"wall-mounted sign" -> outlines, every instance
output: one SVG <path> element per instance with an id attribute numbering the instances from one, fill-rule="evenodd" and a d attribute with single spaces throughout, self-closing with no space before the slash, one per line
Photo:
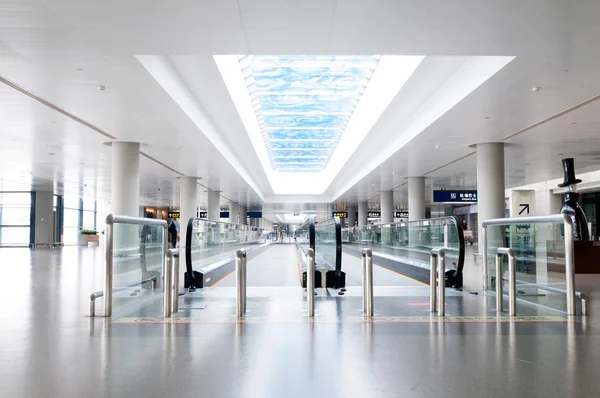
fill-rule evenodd
<path id="1" fill-rule="evenodd" d="M 402 218 L 400 219 L 407 218 L 405 219 L 409 218 L 409 212 L 407 211 L 395 211 L 394 219 L 395 218 Z"/>
<path id="2" fill-rule="evenodd" d="M 208 216 L 207 211 L 200 211 L 196 214 L 198 214 L 198 218 L 208 218 Z"/>
<path id="3" fill-rule="evenodd" d="M 468 191 L 458 190 L 460 191 L 452 190 L 433 190 L 433 202 L 448 202 L 452 203 L 471 202 L 477 202 L 477 191 Z"/>
<path id="4" fill-rule="evenodd" d="M 381 212 L 379 211 L 368 211 L 367 213 L 367 217 L 370 218 L 381 218 Z"/>
<path id="5" fill-rule="evenodd" d="M 348 216 L 348 212 L 346 211 L 333 211 L 332 213 L 332 217 L 347 218 Z"/>
<path id="6" fill-rule="evenodd" d="M 248 218 L 262 218 L 262 211 L 248 211 L 247 214 Z"/>
<path id="7" fill-rule="evenodd" d="M 180 218 L 180 211 L 169 211 L 168 213 L 168 217 L 171 218 Z"/>

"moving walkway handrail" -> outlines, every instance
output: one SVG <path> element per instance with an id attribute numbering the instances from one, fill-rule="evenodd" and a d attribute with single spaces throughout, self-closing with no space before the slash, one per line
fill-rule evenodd
<path id="1" fill-rule="evenodd" d="M 566 295 L 567 303 L 567 315 L 576 315 L 576 303 L 575 298 L 576 296 L 575 283 L 573 222 L 569 214 L 556 214 L 554 215 L 490 219 L 482 222 L 482 235 L 483 273 L 483 287 L 484 291 L 488 291 L 488 278 L 489 274 L 488 270 L 486 230 L 487 226 L 507 226 L 521 224 L 558 223 L 562 222 L 564 226 L 565 260 Z"/>
<path id="2" fill-rule="evenodd" d="M 112 316 L 113 257 L 114 237 L 114 224 L 145 225 L 163 227 L 163 247 L 162 266 L 163 274 L 167 271 L 168 265 L 166 258 L 168 247 L 168 228 L 166 220 L 161 220 L 109 214 L 106 219 L 106 257 L 104 281 L 104 316 L 108 317 Z M 165 295 L 170 295 L 170 289 L 165 286 L 163 290 Z"/>
<path id="3" fill-rule="evenodd" d="M 225 224 L 234 226 L 241 230 L 240 226 L 250 231 L 261 231 L 262 228 L 252 226 L 244 224 L 233 223 L 206 219 L 206 218 L 193 217 L 188 220 L 186 232 L 185 251 L 185 255 L 186 269 L 188 277 L 195 281 L 195 276 L 193 268 L 192 253 L 192 241 L 194 221 L 197 220 L 201 220 L 208 223 Z M 239 242 L 241 244 L 252 243 L 250 242 Z"/>

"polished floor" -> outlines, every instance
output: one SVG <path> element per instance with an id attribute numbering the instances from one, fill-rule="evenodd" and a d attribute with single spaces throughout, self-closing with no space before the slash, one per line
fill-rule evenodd
<path id="1" fill-rule="evenodd" d="M 594 318 L 594 301 L 588 319 L 565 319 L 558 313 L 520 304 L 518 320 L 512 322 L 494 316 L 494 297 L 448 290 L 446 323 L 428 313 L 428 287 L 376 266 L 375 316 L 371 322 L 361 317 L 361 289 L 356 282 L 361 260 L 344 256 L 344 267 L 350 282 L 345 296 L 339 296 L 336 290 L 317 289 L 315 321 L 306 318 L 304 291 L 298 285 L 293 245 L 273 246 L 249 263 L 248 314 L 242 321 L 234 317 L 235 288 L 228 278 L 213 288 L 180 297 L 180 311 L 168 323 L 156 315 L 156 305 L 150 305 L 140 314 L 119 314 L 111 319 L 87 317 L 89 293 L 101 289 L 103 259 L 101 249 L 69 247 L 55 250 L 0 249 L 0 397 L 368 397 L 600 397 L 600 325 Z M 283 275 L 281 283 L 270 277 L 280 271 Z M 259 275 L 263 270 L 270 275 L 268 279 Z"/>

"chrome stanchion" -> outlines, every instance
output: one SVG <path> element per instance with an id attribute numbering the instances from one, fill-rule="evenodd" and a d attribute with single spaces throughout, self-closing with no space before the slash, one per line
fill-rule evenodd
<path id="1" fill-rule="evenodd" d="M 242 297 L 243 303 L 243 313 L 246 314 L 247 310 L 247 255 L 245 250 L 243 250 L 242 258 L 242 262 L 243 284 L 242 288 L 243 292 Z"/>
<path id="2" fill-rule="evenodd" d="M 516 316 L 516 258 L 514 252 L 511 248 L 498 248 L 496 255 L 496 309 L 497 313 L 501 313 L 503 310 L 503 288 L 502 284 L 503 278 L 503 259 L 504 255 L 508 255 L 509 271 L 509 316 Z"/>
<path id="3" fill-rule="evenodd" d="M 244 275 L 244 258 L 245 252 L 242 250 L 237 250 L 236 253 L 236 315 L 238 318 L 243 316 L 245 312 L 245 289 L 244 282 L 245 284 Z"/>
<path id="4" fill-rule="evenodd" d="M 567 214 L 563 214 L 565 253 L 565 273 L 567 309 L 567 314 L 571 316 L 576 315 L 576 303 L 575 299 L 576 295 L 575 282 L 574 257 L 574 249 L 573 226 L 571 217 Z"/>
<path id="5" fill-rule="evenodd" d="M 170 248 L 167 252 L 167 261 L 164 262 L 163 273 L 163 311 L 164 317 L 170 317 L 172 312 L 172 272 L 173 274 L 172 266 L 173 262 L 174 250 Z"/>
<path id="6" fill-rule="evenodd" d="M 367 313 L 367 274 L 366 251 L 368 249 L 364 248 L 362 252 L 362 313 L 365 314 Z"/>
<path id="7" fill-rule="evenodd" d="M 104 317 L 112 317 L 112 297 L 113 275 L 113 244 L 114 232 L 113 234 L 114 219 L 112 215 L 108 215 L 106 219 L 106 238 L 105 261 L 104 284 L 104 295 L 103 299 L 104 303 Z"/>
<path id="8" fill-rule="evenodd" d="M 365 316 L 372 317 L 374 312 L 373 280 L 373 266 L 372 249 L 364 249 L 363 254 L 365 261 L 365 270 L 363 282 L 363 292 L 366 293 L 366 297 L 363 297 L 364 306 L 366 306 Z"/>
<path id="9" fill-rule="evenodd" d="M 445 250 L 441 248 L 439 249 L 432 249 L 430 260 L 430 312 L 434 313 L 437 311 L 439 316 L 445 316 Z M 437 282 L 437 288 L 435 287 Z"/>
<path id="10" fill-rule="evenodd" d="M 179 268 L 180 262 L 178 249 L 174 256 L 173 273 L 173 279 L 172 302 L 172 312 L 178 312 L 178 308 L 179 286 Z"/>
<path id="11" fill-rule="evenodd" d="M 315 256 L 313 248 L 309 248 L 308 251 L 307 279 L 307 295 L 308 317 L 314 317 L 315 307 L 314 299 L 315 287 Z"/>

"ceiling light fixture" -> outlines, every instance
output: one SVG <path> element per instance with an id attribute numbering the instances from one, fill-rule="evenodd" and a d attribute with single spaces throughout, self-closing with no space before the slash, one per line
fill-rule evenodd
<path id="1" fill-rule="evenodd" d="M 533 93 L 534 92 L 539 92 L 541 89 L 541 87 L 535 86 L 531 89 Z"/>
<path id="2" fill-rule="evenodd" d="M 99 85 L 98 87 L 97 85 L 97 89 L 100 91 L 104 91 L 106 88 L 107 87 L 103 85 Z"/>

